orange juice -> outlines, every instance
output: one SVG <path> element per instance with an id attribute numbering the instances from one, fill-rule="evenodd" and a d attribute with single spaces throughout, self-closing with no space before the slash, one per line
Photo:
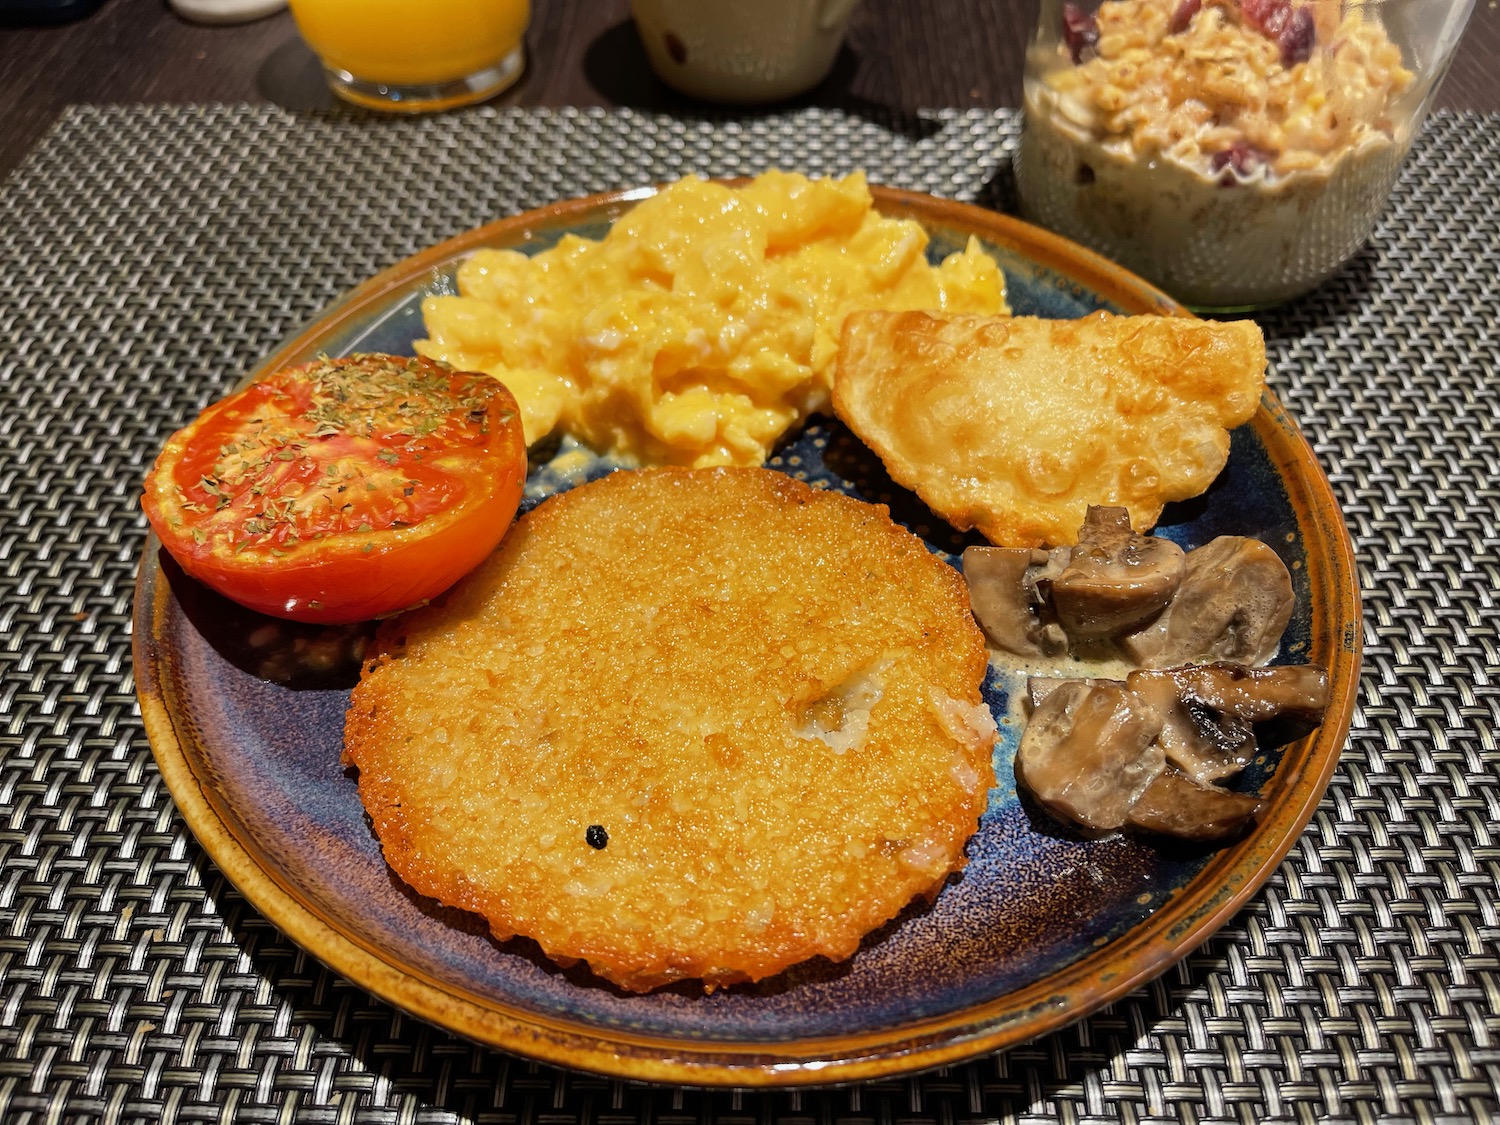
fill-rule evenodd
<path id="1" fill-rule="evenodd" d="M 459 81 L 493 68 L 518 50 L 529 19 L 529 0 L 291 0 L 291 9 L 302 36 L 329 69 L 343 71 L 366 83 L 403 87 L 434 86 Z"/>

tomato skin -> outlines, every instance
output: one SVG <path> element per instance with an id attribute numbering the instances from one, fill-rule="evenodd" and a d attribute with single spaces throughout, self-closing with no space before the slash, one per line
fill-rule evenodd
<path id="1" fill-rule="evenodd" d="M 185 573 L 232 600 L 268 615 L 316 624 L 345 624 L 387 616 L 432 600 L 484 559 L 502 539 L 514 518 L 525 482 L 526 456 L 518 407 L 508 389 L 489 376 L 454 371 L 433 360 L 357 355 L 279 371 L 213 405 L 168 440 L 146 480 L 142 508 L 163 546 Z"/>

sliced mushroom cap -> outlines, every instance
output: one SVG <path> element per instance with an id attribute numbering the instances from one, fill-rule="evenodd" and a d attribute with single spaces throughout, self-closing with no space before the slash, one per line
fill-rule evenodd
<path id="1" fill-rule="evenodd" d="M 1170 605 L 1149 625 L 1121 638 L 1121 647 L 1139 665 L 1153 669 L 1206 661 L 1230 661 L 1246 664 L 1263 664 L 1275 653 L 1293 611 L 1294 597 L 1289 571 L 1274 550 L 1257 540 L 1238 536 L 1221 536 L 1187 554 L 1182 582 Z"/>
<path id="2" fill-rule="evenodd" d="M 1055 655 L 1067 649 L 1067 638 L 1056 623 L 1042 620 L 1043 607 L 1036 598 L 1034 584 L 1028 582 L 1028 570 L 1034 566 L 1045 566 L 1049 560 L 1048 553 L 1040 550 L 969 546 L 962 554 L 962 570 L 969 589 L 972 612 L 991 643 L 1004 650 L 1025 657 Z"/>
<path id="3" fill-rule="evenodd" d="M 1015 762 L 1017 779 L 1053 814 L 1090 829 L 1105 831 L 1122 827 L 1134 802 L 1165 767 L 1164 753 L 1156 740 L 1162 717 L 1144 699 L 1116 684 L 1074 681 L 1060 685 L 1042 701 L 1025 728 Z"/>
<path id="4" fill-rule="evenodd" d="M 1221 840 L 1238 833 L 1258 810 L 1261 803 L 1257 798 L 1232 792 L 1215 786 L 1201 784 L 1176 769 L 1168 768 L 1157 775 L 1129 811 L 1128 824 L 1139 830 L 1191 840 L 1210 841 Z"/>
<path id="5" fill-rule="evenodd" d="M 1193 697 L 1171 671 L 1138 671 L 1130 674 L 1127 682 L 1129 689 L 1147 698 L 1164 716 L 1162 731 L 1158 736 L 1168 763 L 1178 768 L 1200 783 L 1208 784 L 1239 774 L 1251 760 L 1257 747 L 1251 722 L 1234 715 L 1222 714 Z"/>
<path id="6" fill-rule="evenodd" d="M 1051 599 L 1060 625 L 1075 642 L 1111 638 L 1154 617 L 1166 607 L 1176 593 L 1184 575 L 1185 561 L 1183 549 L 1171 541 L 1133 532 L 1126 508 L 1090 506 L 1066 568 L 1051 581 Z"/>
<path id="7" fill-rule="evenodd" d="M 1217 663 L 1183 667 L 1163 673 L 1175 680 L 1182 698 L 1198 702 L 1222 715 L 1233 716 L 1249 722 L 1258 722 L 1283 714 L 1320 718 L 1328 703 L 1328 671 L 1323 665 L 1313 664 L 1252 668 L 1237 664 Z"/>
<path id="8" fill-rule="evenodd" d="M 1030 676 L 1027 682 L 1028 702 L 1030 709 L 1034 712 L 1044 699 L 1059 687 L 1071 683 L 1082 683 L 1092 686 L 1102 682 L 1124 687 L 1126 681 L 1100 678 L 1059 677 L 1049 676 Z"/>

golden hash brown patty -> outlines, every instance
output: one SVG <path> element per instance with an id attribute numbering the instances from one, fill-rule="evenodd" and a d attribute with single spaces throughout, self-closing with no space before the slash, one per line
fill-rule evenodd
<path id="1" fill-rule="evenodd" d="M 915 896 L 933 893 L 959 867 L 992 785 L 993 722 L 979 695 L 987 656 L 960 576 L 879 508 L 760 469 L 660 469 L 618 473 L 552 498 L 520 520 L 493 557 L 436 604 L 383 625 L 346 717 L 346 760 L 359 768 L 359 790 L 392 868 L 418 892 L 484 916 L 497 938 L 531 937 L 556 961 L 586 960 L 595 974 L 641 992 L 678 979 L 701 978 L 707 987 L 763 978 L 815 955 L 841 960 Z"/>

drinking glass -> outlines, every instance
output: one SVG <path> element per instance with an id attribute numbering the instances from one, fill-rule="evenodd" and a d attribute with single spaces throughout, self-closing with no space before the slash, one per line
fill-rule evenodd
<path id="1" fill-rule="evenodd" d="M 485 100 L 514 83 L 523 69 L 522 39 L 530 18 L 529 0 L 290 0 L 291 12 L 304 39 L 321 60 L 329 85 L 338 96 L 362 106 L 388 111 L 410 113 L 441 110 Z"/>

